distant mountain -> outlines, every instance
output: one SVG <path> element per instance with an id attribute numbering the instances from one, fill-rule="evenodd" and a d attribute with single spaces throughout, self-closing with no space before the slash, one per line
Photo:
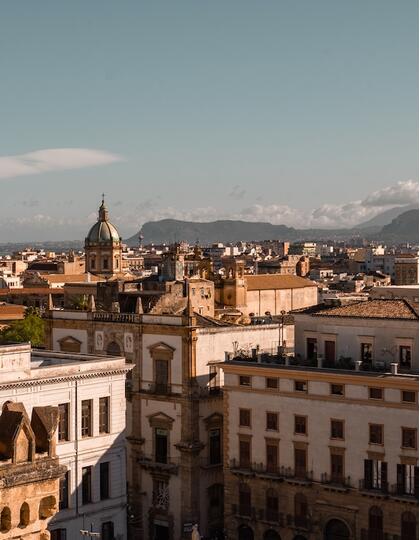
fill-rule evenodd
<path id="1" fill-rule="evenodd" d="M 168 219 L 145 223 L 142 228 L 144 243 L 153 243 L 158 244 L 185 241 L 192 243 L 208 244 L 217 242 L 234 243 L 241 241 L 257 241 L 273 239 L 284 241 L 314 241 L 345 240 L 359 236 L 371 239 L 396 242 L 394 243 L 414 242 L 418 241 L 418 208 L 403 213 L 381 229 L 379 225 L 368 225 L 363 227 L 359 226 L 354 228 L 329 230 L 325 229 L 297 229 L 283 225 L 275 225 L 264 222 L 249 222 L 237 220 L 220 220 L 212 222 L 193 222 Z M 126 240 L 127 245 L 134 246 L 138 244 L 138 233 Z"/>
<path id="2" fill-rule="evenodd" d="M 391 223 L 391 221 L 403 213 L 410 210 L 418 209 L 418 204 L 413 204 L 400 207 L 402 206 L 392 208 L 381 213 L 369 220 L 359 224 L 354 228 L 361 229 L 372 229 L 373 227 L 377 227 L 378 231 L 383 227 Z"/>
<path id="3" fill-rule="evenodd" d="M 382 239 L 387 242 L 409 242 L 418 243 L 419 239 L 419 209 L 413 209 L 408 211 L 407 211 L 393 219 L 391 223 L 384 226 L 381 231 L 377 235 L 378 239 Z"/>

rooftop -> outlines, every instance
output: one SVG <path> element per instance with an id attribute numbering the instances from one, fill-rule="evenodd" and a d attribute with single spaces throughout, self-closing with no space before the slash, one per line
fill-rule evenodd
<path id="1" fill-rule="evenodd" d="M 341 317 L 371 319 L 386 319 L 409 320 L 418 321 L 418 303 L 414 303 L 404 299 L 373 299 L 375 300 L 362 301 L 335 307 L 330 307 L 323 305 L 314 306 L 300 311 L 299 313 L 309 314 L 313 316 L 330 317 Z"/>

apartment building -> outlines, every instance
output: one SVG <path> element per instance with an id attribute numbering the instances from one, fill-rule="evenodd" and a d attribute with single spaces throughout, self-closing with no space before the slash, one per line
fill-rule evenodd
<path id="1" fill-rule="evenodd" d="M 128 396 L 128 436 L 129 534 L 131 538 L 142 538 L 152 540 L 168 540 L 190 539 L 193 525 L 198 524 L 201 535 L 223 538 L 223 470 L 222 455 L 223 409 L 222 394 L 223 376 L 218 365 L 225 357 L 225 351 L 233 350 L 242 357 L 256 358 L 260 351 L 276 352 L 280 344 L 289 337 L 290 325 L 283 331 L 279 323 L 243 326 L 225 323 L 193 313 L 191 307 L 189 311 L 181 315 L 119 313 L 86 311 L 52 310 L 46 315 L 48 346 L 56 350 L 76 350 L 83 353 L 100 354 L 122 354 L 135 366 L 130 379 L 131 389 Z"/>
<path id="2" fill-rule="evenodd" d="M 410 321 L 406 330 L 404 317 L 400 319 L 400 331 L 387 337 L 383 347 L 389 347 L 390 340 L 397 339 L 391 362 L 383 361 L 381 341 L 392 328 L 380 328 L 376 335 L 371 319 L 366 318 L 364 328 L 360 321 L 361 336 L 370 335 L 370 341 L 357 341 L 354 314 L 341 323 L 334 308 L 330 308 L 331 317 L 304 314 L 296 316 L 296 347 L 300 355 L 285 359 L 272 355 L 261 356 L 257 362 L 230 355 L 222 365 L 224 376 L 224 440 L 225 524 L 228 538 L 242 540 L 262 539 L 267 540 L 413 540 L 417 539 L 418 465 L 418 376 L 415 372 L 418 359 Z M 343 362 L 328 343 L 334 341 L 337 353 L 341 350 L 355 351 L 363 355 L 361 360 Z M 410 364 L 400 361 L 400 347 L 407 347 L 412 346 Z M 316 345 L 326 352 L 318 358 Z M 367 355 L 365 343 L 373 344 Z"/>
<path id="3" fill-rule="evenodd" d="M 58 429 L 56 435 L 55 452 L 66 472 L 60 480 L 58 510 L 49 523 L 49 528 L 52 540 L 71 540 L 79 537 L 81 529 L 100 533 L 103 540 L 126 540 L 126 505 L 125 378 L 131 368 L 122 357 L 109 357 L 32 350 L 29 344 L 0 346 L 0 404 L 21 402 L 29 415 L 46 406 L 58 407 Z"/>

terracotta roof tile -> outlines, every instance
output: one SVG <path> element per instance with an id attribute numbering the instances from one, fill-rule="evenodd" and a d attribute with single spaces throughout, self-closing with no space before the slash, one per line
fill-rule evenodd
<path id="1" fill-rule="evenodd" d="M 403 299 L 376 299 L 374 300 L 362 301 L 347 305 L 329 308 L 310 308 L 305 311 L 315 316 L 330 317 L 342 317 L 365 318 L 390 319 L 418 320 L 418 303 L 417 305 Z"/>

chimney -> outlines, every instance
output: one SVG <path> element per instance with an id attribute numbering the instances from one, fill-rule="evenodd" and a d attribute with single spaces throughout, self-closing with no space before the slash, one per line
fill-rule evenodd
<path id="1" fill-rule="evenodd" d="M 392 375 L 398 375 L 398 364 L 396 363 L 391 363 L 390 366 L 391 367 L 391 371 Z"/>

